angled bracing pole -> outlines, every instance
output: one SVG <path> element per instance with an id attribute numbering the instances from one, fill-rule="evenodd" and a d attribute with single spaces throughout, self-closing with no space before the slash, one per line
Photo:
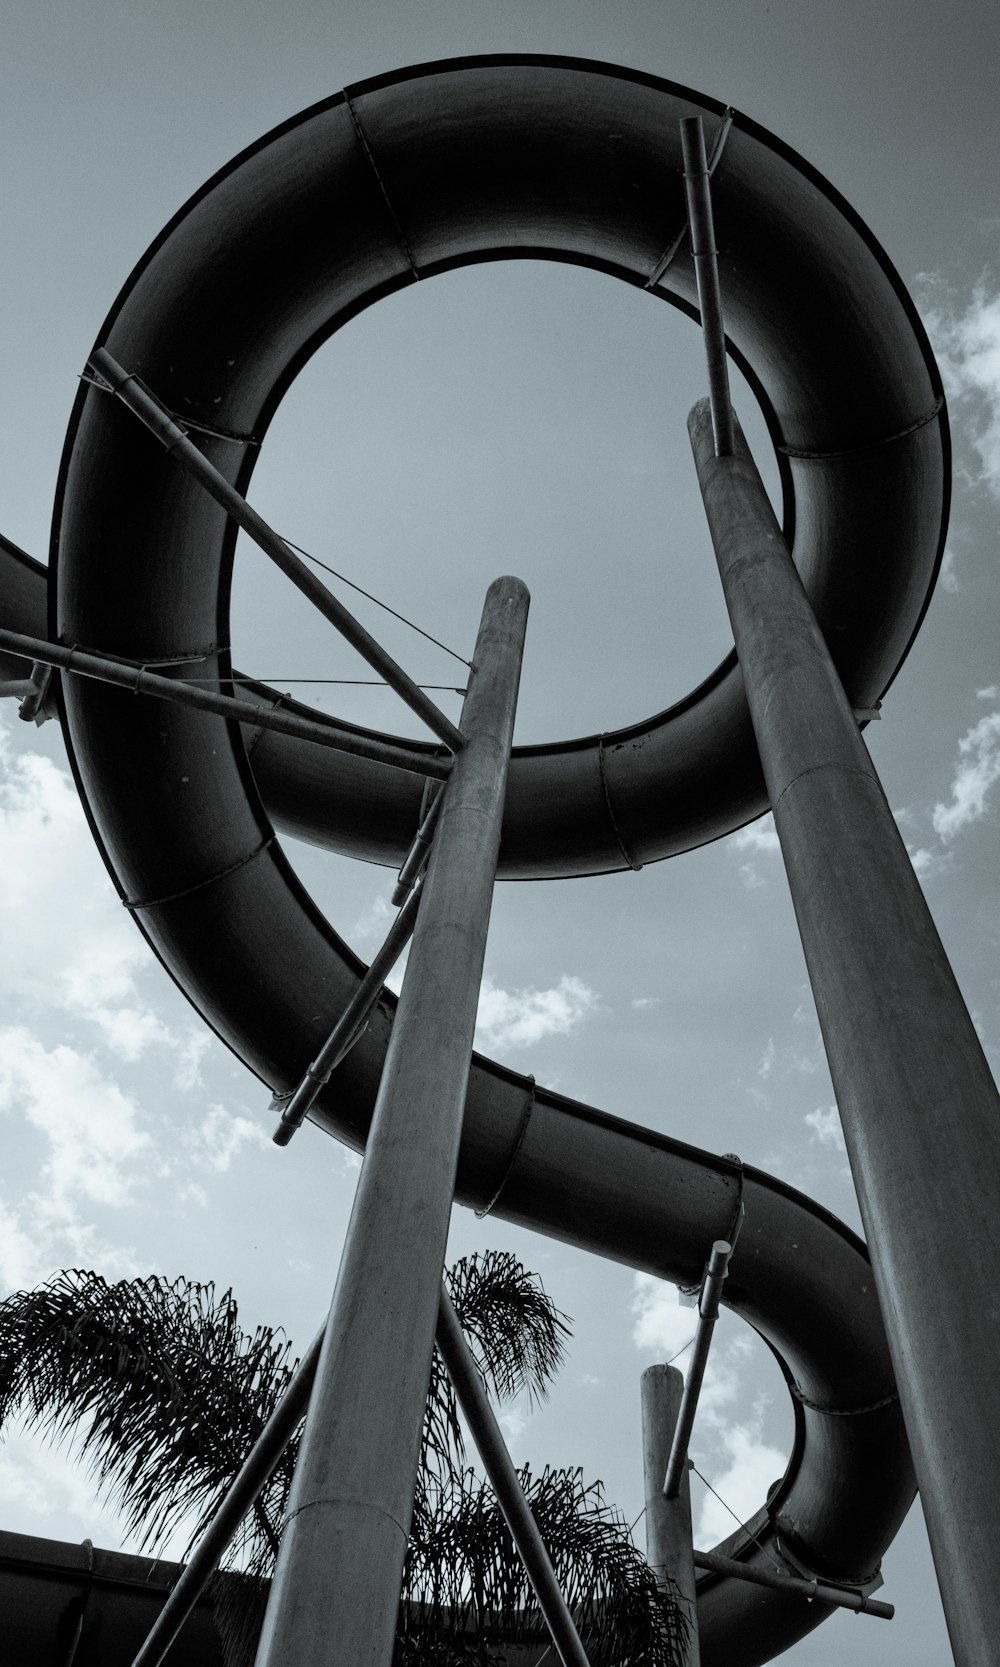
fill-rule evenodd
<path id="1" fill-rule="evenodd" d="M 495 872 L 528 604 L 524 584 L 509 578 L 496 581 L 488 592 L 461 722 L 462 734 L 434 837 L 409 959 L 385 1064 L 294 1481 L 258 1657 L 259 1667 L 390 1667 L 419 1450 Z"/>

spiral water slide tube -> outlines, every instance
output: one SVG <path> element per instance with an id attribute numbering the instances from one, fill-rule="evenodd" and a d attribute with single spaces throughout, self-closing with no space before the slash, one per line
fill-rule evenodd
<path id="1" fill-rule="evenodd" d="M 466 263 L 518 257 L 570 261 L 602 271 L 698 317 L 685 223 L 678 121 L 700 113 L 708 129 L 730 352 L 756 389 L 782 469 L 785 531 L 856 710 L 870 710 L 888 687 L 918 627 L 941 559 L 947 492 L 947 432 L 939 378 L 917 316 L 889 262 L 852 211 L 811 167 L 751 121 L 694 92 L 630 70 L 569 59 L 487 57 L 420 66 L 350 88 L 294 118 L 234 159 L 178 213 L 133 272 L 97 340 L 170 409 L 193 422 L 204 453 L 244 492 L 270 418 L 298 370 L 331 333 L 388 292 Z M 864 1244 L 819 1206 L 766 1174 L 576 1103 L 476 1055 L 468 1094 L 457 1199 L 678 1284 L 697 1284 L 712 1242 L 742 1222 L 725 1299 L 770 1345 L 792 1394 L 796 1438 L 787 1472 L 726 1554 L 867 1586 L 915 1494 L 911 1462 Z M 60 713 L 78 788 L 117 889 L 155 952 L 212 1028 L 278 1093 L 294 1087 L 364 971 L 303 890 L 275 839 L 275 826 L 370 861 L 398 865 L 416 830 L 421 778 L 168 703 L 64 676 Z M 51 636 L 180 674 L 194 658 L 226 688 L 231 672 L 226 611 L 236 530 L 215 503 L 108 393 L 82 385 L 70 424 L 57 495 L 49 592 Z M 738 666 L 728 659 L 681 704 L 618 733 L 514 750 L 499 875 L 539 879 L 640 866 L 722 835 L 767 809 Z M 698 1582 L 701 1652 L 706 1667 L 769 1661 L 830 1613 L 798 1596 L 714 1574 Z M 389 995 L 315 1107 L 314 1122 L 362 1150 L 394 1008 Z M 25 562 L 7 555 L 25 616 L 39 605 Z"/>

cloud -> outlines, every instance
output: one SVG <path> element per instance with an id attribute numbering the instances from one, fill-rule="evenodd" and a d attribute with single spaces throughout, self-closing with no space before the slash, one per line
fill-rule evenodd
<path id="1" fill-rule="evenodd" d="M 246 1116 L 230 1113 L 220 1104 L 211 1105 L 206 1117 L 192 1135 L 192 1145 L 199 1164 L 218 1173 L 227 1171 L 234 1157 L 247 1143 L 262 1146 L 270 1146 L 269 1135 L 259 1123 Z"/>
<path id="2" fill-rule="evenodd" d="M 936 277 L 923 276 L 924 316 L 949 397 L 967 417 L 969 436 L 980 460 L 980 479 L 991 493 L 1000 497 L 1000 292 L 989 291 L 984 283 L 977 285 L 969 302 L 962 302 L 956 292 Z"/>
<path id="3" fill-rule="evenodd" d="M 758 820 L 732 834 L 732 844 L 737 850 L 758 853 L 771 853 L 780 851 L 780 845 L 774 822 L 773 814 L 769 812 Z"/>
<path id="4" fill-rule="evenodd" d="M 947 545 L 944 551 L 939 576 L 939 582 L 942 589 L 949 593 L 956 593 L 960 588 L 957 570 L 957 557 L 953 546 Z"/>
<path id="5" fill-rule="evenodd" d="M 704 1469 L 718 1493 L 743 1522 L 761 1507 L 770 1484 L 784 1474 L 788 1456 L 762 1439 L 761 1431 L 769 1394 L 758 1394 L 750 1409 L 750 1417 L 735 1424 L 728 1422 L 732 1405 L 741 1391 L 741 1370 L 750 1363 L 754 1347 L 745 1330 L 727 1338 L 724 1333 L 726 1315 L 722 1316 L 714 1337 L 699 1398 L 693 1445 L 698 1469 Z M 676 1290 L 647 1274 L 635 1274 L 633 1284 L 633 1341 L 639 1349 L 665 1362 L 682 1350 L 674 1364 L 684 1373 L 691 1355 L 684 1345 L 693 1340 L 697 1324 L 697 1310 L 680 1305 Z M 711 1544 L 729 1535 L 737 1526 L 732 1516 L 712 1493 L 705 1493 L 695 1537 L 699 1545 Z M 710 1460 L 701 1456 L 706 1449 L 713 1455 Z"/>
<path id="6" fill-rule="evenodd" d="M 773 818 L 770 812 L 751 824 L 736 831 L 731 837 L 730 843 L 733 849 L 739 852 L 749 852 L 756 856 L 780 853 L 780 845 Z M 740 865 L 739 874 L 747 889 L 756 889 L 766 884 L 751 860 Z"/>
<path id="7" fill-rule="evenodd" d="M 804 1122 L 814 1131 L 813 1138 L 821 1144 L 830 1146 L 842 1153 L 846 1152 L 846 1147 L 838 1113 L 836 1106 L 831 1105 L 827 1109 L 819 1108 L 805 1115 Z"/>
<path id="8" fill-rule="evenodd" d="M 31 1531 L 40 1536 L 65 1539 L 73 1531 L 100 1544 L 138 1548 L 139 1533 L 126 1534 L 123 1516 L 112 1503 L 110 1486 L 96 1489 L 92 1468 L 80 1460 L 74 1439 L 53 1445 L 41 1430 L 27 1430 L 14 1424 L 0 1448 L 0 1497 L 31 1523 Z M 158 1555 L 175 1560 L 183 1556 L 196 1526 L 197 1518 L 192 1512 L 176 1524 L 158 1548 Z"/>
<path id="9" fill-rule="evenodd" d="M 770 1077 L 776 1057 L 776 1050 L 774 1038 L 770 1037 L 757 1068 L 757 1074 L 761 1079 L 766 1080 Z"/>
<path id="10" fill-rule="evenodd" d="M 760 1508 L 772 1483 L 782 1477 L 787 1466 L 787 1456 L 778 1449 L 763 1442 L 755 1428 L 740 1424 L 727 1429 L 723 1438 L 723 1447 L 729 1460 L 728 1469 L 712 1476 L 712 1484 L 721 1500 L 707 1491 L 701 1506 L 695 1540 L 699 1547 L 713 1544 L 734 1532 L 738 1521 L 744 1522 Z"/>
<path id="11" fill-rule="evenodd" d="M 531 1047 L 550 1035 L 567 1035 L 598 1007 L 598 997 L 580 978 L 564 974 L 556 986 L 543 990 L 531 988 L 507 991 L 485 978 L 481 989 L 476 1028 L 476 1044 L 492 1049 L 499 1048 L 515 1049 Z"/>
<path id="12" fill-rule="evenodd" d="M 111 1080 L 102 1076 L 92 1057 L 64 1044 L 49 1050 L 24 1027 L 7 1026 L 0 1030 L 0 1111 L 22 1110 L 26 1118 L 48 1141 L 48 1156 L 42 1168 L 52 1210 L 57 1214 L 71 1213 L 75 1198 L 106 1206 L 119 1206 L 130 1203 L 136 1176 L 128 1166 L 146 1153 L 151 1141 L 138 1127 L 136 1104 Z"/>
<path id="13" fill-rule="evenodd" d="M 638 1272 L 634 1277 L 634 1292 L 631 1307 L 635 1318 L 631 1338 L 639 1350 L 655 1352 L 665 1361 L 682 1349 L 693 1339 L 697 1324 L 697 1312 L 689 1307 L 681 1306 L 676 1288 L 648 1274 Z"/>
<path id="14" fill-rule="evenodd" d="M 959 742 L 959 757 L 952 784 L 950 804 L 937 803 L 932 818 L 934 830 L 943 841 L 950 841 L 967 825 L 985 816 L 987 795 L 1000 776 L 1000 710 L 984 715 Z"/>
<path id="15" fill-rule="evenodd" d="M 693 1340 L 698 1324 L 697 1308 L 683 1305 L 676 1287 L 643 1273 L 636 1273 L 633 1282 L 632 1312 L 636 1316 L 631 1337 L 639 1350 L 654 1353 L 663 1364 L 672 1361 L 682 1373 L 686 1373 L 691 1354 L 686 1346 Z M 708 1360 L 698 1403 L 699 1430 L 719 1429 L 722 1411 L 735 1399 L 739 1386 L 736 1358 L 742 1351 L 732 1341 L 723 1344 L 717 1332 Z"/>
<path id="16" fill-rule="evenodd" d="M 907 850 L 914 870 L 919 879 L 928 879 L 951 868 L 954 854 L 927 847 L 911 848 L 907 843 Z"/>
<path id="17" fill-rule="evenodd" d="M 187 1041 L 181 1044 L 178 1061 L 173 1080 L 174 1086 L 182 1092 L 188 1092 L 202 1085 L 201 1061 L 211 1046 L 212 1038 L 207 1032 L 192 1031 Z"/>
<path id="18" fill-rule="evenodd" d="M 644 1011 L 662 1004 L 662 998 L 654 996 L 634 997 L 630 1003 L 631 1008 L 638 1011 Z"/>
<path id="19" fill-rule="evenodd" d="M 93 843 L 71 776 L 47 758 L 31 751 L 15 755 L 7 721 L 0 717 L 0 933 L 11 948 L 0 963 L 0 993 L 35 1010 L 54 1011 L 93 1023 L 107 1046 L 121 1058 L 135 1061 L 153 1044 L 171 1041 L 167 1028 L 139 998 L 135 979 L 149 963 L 148 949 L 117 901 Z"/>

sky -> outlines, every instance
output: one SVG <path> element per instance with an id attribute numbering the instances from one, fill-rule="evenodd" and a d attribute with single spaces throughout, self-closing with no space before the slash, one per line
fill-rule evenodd
<path id="1" fill-rule="evenodd" d="M 542 51 L 605 59 L 668 77 L 733 104 L 803 153 L 846 196 L 879 238 L 921 308 L 946 380 L 955 444 L 955 495 L 946 560 L 928 618 L 867 739 L 994 1070 L 998 1059 L 1000 687 L 996 513 L 1000 492 L 1000 303 L 995 10 L 983 4 L 633 0 L 493 0 L 244 3 L 41 0 L 6 10 L 0 95 L 4 174 L 0 527 L 44 561 L 56 472 L 77 376 L 118 287 L 166 220 L 217 167 L 271 126 L 350 82 L 414 62 L 475 52 Z M 516 739 L 523 742 L 611 728 L 668 705 L 715 667 L 731 641 L 687 446 L 684 417 L 705 386 L 698 331 L 670 309 L 596 274 L 548 264 L 499 263 L 414 286 L 351 323 L 308 366 L 277 415 L 254 478 L 251 501 L 281 530 L 468 654 L 487 582 L 504 570 L 524 576 L 533 598 Z M 0 1289 L 21 1289 L 65 1266 L 94 1267 L 110 1278 L 153 1272 L 232 1285 L 246 1324 L 277 1323 L 304 1347 L 328 1306 L 357 1172 L 356 1158 L 310 1127 L 283 1153 L 271 1146 L 267 1091 L 204 1030 L 118 906 L 75 799 L 57 726 L 29 727 L 0 705 L 0 916 L 5 940 L 0 1023 Z M 853 1191 L 774 832 L 766 819 L 710 848 L 624 876 L 496 889 L 478 1045 L 561 1092 L 780 1175 L 858 1227 Z M 694 1328 L 671 1288 L 490 1220 L 455 1211 L 450 1252 L 513 1247 L 575 1324 L 569 1358 L 546 1406 L 508 1408 L 504 1422 L 517 1462 L 581 1465 L 632 1522 L 642 1509 L 639 1373 L 684 1345 Z M 753 1510 L 785 1466 L 792 1416 L 775 1368 L 745 1326 L 721 1325 L 692 1450 L 699 1468 L 738 1516 Z M 795 1663 L 934 1667 L 950 1658 L 918 1507 L 883 1562 L 894 1623 L 838 1615 L 790 1652 Z M 0 1451 L 0 1527 L 129 1548 L 116 1518 L 72 1453 L 14 1431 Z M 359 675 L 347 651 L 240 548 L 234 602 L 234 658 L 267 681 Z M 340 933 L 370 957 L 385 931 L 392 875 L 288 843 L 294 863 Z M 455 663 L 365 604 L 358 615 L 422 681 L 446 682 Z M 345 717 L 417 733 L 388 691 L 306 690 Z M 699 1543 L 713 1544 L 733 1523 L 698 1482 L 693 1503 Z M 737 380 L 735 399 L 767 479 L 775 479 L 750 402 Z"/>

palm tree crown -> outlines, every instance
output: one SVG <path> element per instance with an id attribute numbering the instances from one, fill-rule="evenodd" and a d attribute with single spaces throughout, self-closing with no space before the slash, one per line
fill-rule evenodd
<path id="1" fill-rule="evenodd" d="M 144 1549 L 156 1550 L 176 1528 L 195 1519 L 191 1542 L 199 1535 L 290 1380 L 296 1364 L 284 1334 L 265 1325 L 245 1333 L 231 1290 L 217 1297 L 213 1285 L 151 1277 L 108 1284 L 98 1273 L 67 1269 L 33 1291 L 15 1293 L 0 1305 L 0 1424 L 17 1415 L 53 1436 L 70 1433 Z M 469 1467 L 454 1390 L 435 1348 L 398 1625 L 396 1667 L 441 1667 L 494 1662 L 512 1647 L 546 1638 L 541 1616 L 492 1489 Z M 520 1478 L 595 1667 L 672 1667 L 680 1658 L 682 1618 L 655 1582 L 618 1513 L 605 1503 L 599 1483 L 586 1485 L 579 1470 L 548 1470 L 534 1478 L 525 1466 Z M 509 1252 L 464 1258 L 446 1273 L 447 1288 L 492 1397 L 543 1396 L 563 1356 L 569 1326 L 536 1281 Z M 238 1532 L 213 1594 L 225 1655 L 233 1665 L 251 1660 L 298 1452 L 296 1433 Z"/>

